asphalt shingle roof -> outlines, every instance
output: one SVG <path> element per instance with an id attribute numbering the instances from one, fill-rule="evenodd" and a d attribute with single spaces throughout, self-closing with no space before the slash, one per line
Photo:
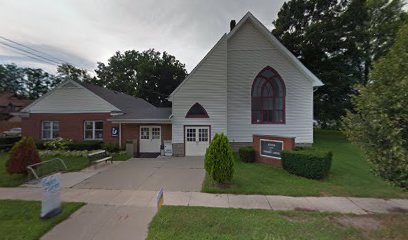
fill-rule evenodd
<path id="1" fill-rule="evenodd" d="M 116 107 L 121 110 L 125 114 L 116 116 L 112 116 L 112 119 L 119 119 L 123 120 L 130 119 L 134 120 L 141 119 L 139 120 L 147 119 L 168 120 L 171 114 L 171 108 L 159 108 L 149 103 L 143 99 L 135 97 L 119 92 L 115 91 L 102 87 L 86 83 L 79 83 L 83 86 Z"/>

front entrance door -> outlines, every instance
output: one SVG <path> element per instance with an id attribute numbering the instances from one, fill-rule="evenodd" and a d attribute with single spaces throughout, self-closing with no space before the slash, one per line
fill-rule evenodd
<path id="1" fill-rule="evenodd" d="M 156 153 L 160 152 L 161 138 L 161 127 L 159 126 L 141 126 L 140 129 L 140 152 L 143 153 Z"/>
<path id="2" fill-rule="evenodd" d="M 186 126 L 185 129 L 185 151 L 186 151 L 185 155 L 188 156 L 204 156 L 207 148 L 208 148 L 209 144 L 210 134 L 210 127 L 206 126 Z"/>

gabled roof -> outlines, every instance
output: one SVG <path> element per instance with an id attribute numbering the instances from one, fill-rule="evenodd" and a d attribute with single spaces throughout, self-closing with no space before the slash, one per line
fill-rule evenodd
<path id="1" fill-rule="evenodd" d="M 245 22 L 251 21 L 257 30 L 261 32 L 278 50 L 284 56 L 297 68 L 298 68 L 300 72 L 304 74 L 307 79 L 312 83 L 314 87 L 322 86 L 324 85 L 319 78 L 318 78 L 297 59 L 277 38 L 250 12 L 247 12 L 245 16 L 239 21 L 232 31 L 223 35 L 221 38 L 207 54 L 198 64 L 179 86 L 167 97 L 171 100 L 171 99 L 176 92 L 180 89 L 183 84 L 191 78 L 191 77 L 207 58 L 217 46 L 234 36 L 236 32 L 238 32 Z"/>
<path id="2" fill-rule="evenodd" d="M 124 120 L 129 119 L 133 120 L 137 119 L 164 120 L 169 120 L 171 113 L 171 108 L 159 108 L 149 103 L 143 99 L 135 97 L 119 92 L 115 91 L 102 87 L 94 85 L 87 83 L 79 82 L 71 80 L 67 80 L 58 85 L 58 86 L 44 95 L 38 99 L 32 104 L 23 109 L 22 112 L 26 111 L 33 105 L 46 97 L 52 93 L 56 89 L 66 85 L 70 84 L 70 86 L 81 86 L 88 90 L 97 96 L 103 101 L 105 101 L 112 105 L 113 109 L 117 109 L 118 110 L 111 119 L 119 119 Z"/>
<path id="3" fill-rule="evenodd" d="M 171 108 L 160 108 L 156 107 L 145 100 L 141 98 L 139 98 L 105 88 L 99 86 L 86 83 L 79 83 L 83 86 L 105 100 L 113 105 L 119 109 L 125 114 L 121 115 L 116 115 L 111 118 L 114 119 L 123 119 L 121 120 L 130 119 L 134 120 L 137 119 L 149 119 L 153 120 L 158 119 L 168 120 L 171 114 Z"/>

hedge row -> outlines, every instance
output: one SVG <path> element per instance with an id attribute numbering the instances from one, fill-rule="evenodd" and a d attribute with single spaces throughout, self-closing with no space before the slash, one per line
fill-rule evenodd
<path id="1" fill-rule="evenodd" d="M 255 149 L 253 147 L 249 146 L 247 147 L 241 147 L 239 150 L 239 156 L 241 161 L 246 162 L 255 162 Z"/>
<path id="2" fill-rule="evenodd" d="M 103 142 L 101 141 L 88 140 L 86 141 L 78 142 L 74 142 L 67 144 L 67 150 L 72 151 L 78 151 L 89 150 L 87 151 L 101 149 L 103 144 Z M 38 149 L 43 150 L 49 150 L 44 143 L 47 141 L 45 140 L 41 140 L 36 143 Z"/>
<path id="3" fill-rule="evenodd" d="M 22 138 L 19 136 L 7 136 L 3 137 L 0 137 L 0 150 L 3 150 L 7 151 L 11 149 L 15 143 L 19 141 Z"/>
<path id="4" fill-rule="evenodd" d="M 292 174 L 312 179 L 321 179 L 325 178 L 328 174 L 331 166 L 332 158 L 332 152 L 318 150 L 311 148 L 299 148 L 289 151 L 283 151 L 281 157 L 282 155 L 282 167 L 287 171 Z"/>

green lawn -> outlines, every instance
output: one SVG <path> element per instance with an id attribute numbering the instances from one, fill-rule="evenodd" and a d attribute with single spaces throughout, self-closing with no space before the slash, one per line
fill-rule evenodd
<path id="1" fill-rule="evenodd" d="M 36 240 L 38 239 L 56 225 L 70 216 L 74 212 L 84 205 L 83 203 L 62 203 L 62 213 L 53 218 L 45 220 L 40 219 L 39 217 L 41 206 L 41 202 L 33 201 L 9 200 L 0 200 L 0 240 Z"/>
<path id="2" fill-rule="evenodd" d="M 0 154 L 0 187 L 15 187 L 20 185 L 28 180 L 27 176 L 17 174 L 9 175 L 6 171 L 5 165 L 7 158 L 7 154 L 2 153 L 4 154 Z M 67 166 L 68 171 L 79 171 L 89 166 L 89 160 L 85 157 L 66 157 L 62 156 L 58 158 L 62 158 Z M 61 164 L 58 162 L 52 162 L 44 166 L 44 169 L 41 169 L 43 174 L 50 172 L 61 169 Z M 121 153 L 119 154 L 113 154 L 113 161 L 124 161 L 129 159 L 126 153 Z M 42 162 L 43 161 L 58 157 L 59 156 L 49 156 L 42 158 Z"/>
<path id="3" fill-rule="evenodd" d="M 408 234 L 408 214 L 381 214 L 360 216 L 354 215 L 346 215 L 312 212 L 284 212 L 265 210 L 227 209 L 219 208 L 187 207 L 176 207 L 164 206 L 154 218 L 149 227 L 149 231 L 147 239 L 154 240 L 164 239 L 168 240 L 197 239 L 240 239 L 244 240 L 255 239 L 279 240 L 310 239 L 344 239 L 348 240 L 355 239 L 405 239 Z"/>
<path id="4" fill-rule="evenodd" d="M 288 174 L 285 170 L 267 165 L 258 163 L 244 163 L 236 161 L 234 176 L 230 187 L 219 187 L 207 176 L 203 184 L 203 191 L 213 193 L 267 194 L 274 195 L 303 196 L 347 196 L 370 197 L 399 198 L 408 198 L 408 192 L 396 187 L 394 187 L 385 182 L 379 177 L 375 176 L 370 170 L 368 164 L 364 159 L 358 147 L 349 143 L 338 131 L 315 131 L 315 140 L 314 147 L 332 151 L 334 155 L 331 171 L 328 178 L 320 181 L 308 179 Z"/>

